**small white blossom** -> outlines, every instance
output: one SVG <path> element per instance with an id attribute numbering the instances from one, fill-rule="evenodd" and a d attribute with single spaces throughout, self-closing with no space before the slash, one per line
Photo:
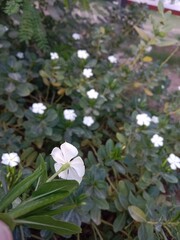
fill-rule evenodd
<path id="1" fill-rule="evenodd" d="M 85 116 L 83 119 L 83 124 L 89 127 L 93 124 L 94 124 L 94 119 L 90 116 Z"/>
<path id="2" fill-rule="evenodd" d="M 157 134 L 153 135 L 153 137 L 151 139 L 151 141 L 154 145 L 154 147 L 159 147 L 163 146 L 163 141 L 164 141 L 163 137 L 162 137 Z"/>
<path id="3" fill-rule="evenodd" d="M 59 59 L 59 56 L 57 52 L 51 52 L 50 54 L 51 60 Z"/>
<path id="4" fill-rule="evenodd" d="M 73 33 L 72 36 L 73 39 L 76 40 L 80 40 L 81 39 L 81 35 L 77 33 Z"/>
<path id="5" fill-rule="evenodd" d="M 178 86 L 178 90 L 180 91 L 180 86 Z"/>
<path id="6" fill-rule="evenodd" d="M 87 78 L 89 78 L 93 76 L 93 73 L 91 68 L 85 68 L 83 71 L 83 75 Z"/>
<path id="7" fill-rule="evenodd" d="M 98 92 L 93 89 L 92 89 L 87 92 L 88 98 L 93 99 L 97 99 L 99 94 Z"/>
<path id="8" fill-rule="evenodd" d="M 139 114 L 136 116 L 137 124 L 141 126 L 146 125 L 144 126 L 149 126 L 151 121 L 151 118 L 145 113 L 141 113 L 143 114 Z"/>
<path id="9" fill-rule="evenodd" d="M 176 170 L 178 168 L 180 168 L 180 158 L 175 155 L 176 154 L 171 153 L 167 159 L 167 160 L 170 164 L 171 169 Z"/>
<path id="10" fill-rule="evenodd" d="M 34 113 L 41 114 L 45 113 L 43 112 L 48 108 L 42 103 L 36 103 L 32 104 L 32 106 L 30 108 L 30 110 Z"/>
<path id="11" fill-rule="evenodd" d="M 65 170 L 58 174 L 58 176 L 64 179 L 71 180 L 75 180 L 79 182 L 79 184 L 82 180 L 83 175 L 84 177 L 85 172 L 85 168 L 84 163 L 81 157 L 77 156 L 78 154 L 78 149 L 71 144 L 66 142 L 59 147 L 61 148 L 56 147 L 52 150 L 51 155 L 55 162 L 54 167 L 56 172 L 60 170 L 63 165 L 65 166 L 65 163 L 67 167 Z"/>
<path id="12" fill-rule="evenodd" d="M 72 109 L 65 109 L 63 112 L 64 118 L 67 120 L 74 121 L 75 120 L 77 116 L 74 110 Z"/>
<path id="13" fill-rule="evenodd" d="M 152 46 L 148 46 L 145 50 L 147 52 L 151 52 L 152 48 Z"/>
<path id="14" fill-rule="evenodd" d="M 161 85 L 161 89 L 165 89 L 165 86 L 163 85 Z"/>
<path id="15" fill-rule="evenodd" d="M 23 59 L 24 57 L 24 53 L 23 52 L 19 52 L 15 55 L 20 59 Z"/>
<path id="16" fill-rule="evenodd" d="M 83 59 L 87 59 L 89 57 L 89 53 L 85 50 L 78 50 L 77 53 L 78 58 Z"/>
<path id="17" fill-rule="evenodd" d="M 13 152 L 11 153 L 5 153 L 2 155 L 2 159 L 1 163 L 5 165 L 7 165 L 11 167 L 14 167 L 18 165 L 20 161 L 20 159 L 17 153 Z"/>
<path id="18" fill-rule="evenodd" d="M 159 122 L 159 118 L 156 116 L 152 116 L 151 121 L 152 122 L 156 124 L 160 123 Z"/>
<path id="19" fill-rule="evenodd" d="M 110 63 L 117 63 L 117 58 L 116 57 L 112 55 L 113 56 L 108 56 L 108 59 Z"/>

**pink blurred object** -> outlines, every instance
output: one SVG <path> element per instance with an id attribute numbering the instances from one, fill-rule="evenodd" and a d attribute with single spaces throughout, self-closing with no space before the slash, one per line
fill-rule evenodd
<path id="1" fill-rule="evenodd" d="M 10 228 L 9 230 L 8 224 L 7 226 L 4 222 L 0 221 L 0 240 L 13 240 L 12 234 Z"/>

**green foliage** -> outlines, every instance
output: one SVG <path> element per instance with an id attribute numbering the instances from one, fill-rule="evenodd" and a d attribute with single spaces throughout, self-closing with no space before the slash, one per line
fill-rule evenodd
<path id="1" fill-rule="evenodd" d="M 163 72 L 168 59 L 155 61 L 148 52 L 149 47 L 168 45 L 176 42 L 166 38 L 169 13 L 164 13 L 160 5 L 161 22 L 152 21 L 152 34 L 147 34 L 140 25 L 146 18 L 147 12 L 134 5 L 119 12 L 119 8 L 110 1 L 89 2 L 89 14 L 78 6 L 88 1 L 45 1 L 39 1 L 39 5 L 34 5 L 34 1 L 3 1 L 6 14 L 0 17 L 0 126 L 0 154 L 16 152 L 20 158 L 20 164 L 14 168 L 0 164 L 0 219 L 10 226 L 17 239 L 20 226 L 22 236 L 32 238 L 32 232 L 42 239 L 63 238 L 76 234 L 78 238 L 114 240 L 119 239 L 162 240 L 179 238 L 179 209 L 178 202 L 179 180 L 178 169 L 173 170 L 167 159 L 172 152 L 179 157 L 179 131 L 178 115 L 179 91 L 168 93 L 169 80 Z M 54 174 L 54 164 L 50 155 L 53 148 L 65 141 L 71 143 L 77 147 L 86 167 L 86 172 L 80 187 L 76 181 L 58 179 L 48 182 L 48 177 Z M 149 126 L 138 125 L 136 116 L 145 112 L 151 119 L 154 115 L 158 117 L 159 123 L 150 122 Z M 163 146 L 156 148 L 150 140 L 156 133 L 164 138 Z M 33 112 L 32 107 L 33 103 L 43 103 L 46 108 L 42 114 Z M 74 120 L 67 120 L 63 111 L 67 109 L 73 109 L 76 115 Z M 85 59 L 79 58 L 77 53 L 79 49 L 88 51 L 89 56 Z M 93 75 L 89 79 L 82 73 L 85 68 L 91 68 Z M 98 97 L 90 98 L 86 92 L 93 89 L 98 93 Z M 94 122 L 88 126 L 84 121 L 85 116 L 91 116 Z M 110 62 L 108 56 L 116 56 L 117 63 Z M 80 39 L 74 40 L 72 33 L 79 33 Z M 51 53 L 57 53 L 57 59 L 51 59 Z"/>

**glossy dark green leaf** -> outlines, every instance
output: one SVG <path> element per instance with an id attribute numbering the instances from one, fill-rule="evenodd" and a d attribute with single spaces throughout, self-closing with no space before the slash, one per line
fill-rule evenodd
<path id="1" fill-rule="evenodd" d="M 18 108 L 18 104 L 13 100 L 9 98 L 6 103 L 6 105 L 7 109 L 11 112 L 16 112 Z"/>
<path id="2" fill-rule="evenodd" d="M 173 183 L 178 183 L 178 181 L 177 177 L 172 174 L 168 174 L 164 173 L 163 175 L 162 173 L 162 176 L 166 182 Z"/>

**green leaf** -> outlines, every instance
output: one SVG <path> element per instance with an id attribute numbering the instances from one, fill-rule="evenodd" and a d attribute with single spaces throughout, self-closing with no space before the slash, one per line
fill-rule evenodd
<path id="1" fill-rule="evenodd" d="M 105 147 L 106 147 L 107 154 L 110 154 L 112 151 L 114 147 L 114 144 L 112 140 L 110 138 L 106 143 Z"/>
<path id="2" fill-rule="evenodd" d="M 45 183 L 40 186 L 37 191 L 33 192 L 32 197 L 19 205 L 14 209 L 10 212 L 12 217 L 16 218 L 27 214 L 38 209 L 40 209 L 46 207 L 63 199 L 69 195 L 78 185 L 79 184 L 75 181 L 71 180 L 58 180 L 46 183 Z"/>
<path id="3" fill-rule="evenodd" d="M 146 216 L 144 212 L 139 208 L 135 206 L 131 205 L 133 206 L 129 206 L 128 209 L 129 213 L 134 220 L 138 222 L 146 222 Z"/>
<path id="4" fill-rule="evenodd" d="M 174 183 L 178 183 L 178 180 L 176 176 L 169 174 L 164 173 L 163 175 L 162 173 L 162 176 L 166 182 Z"/>
<path id="5" fill-rule="evenodd" d="M 75 188 L 79 186 L 77 181 L 71 180 L 64 180 L 61 179 L 57 180 L 53 180 L 55 181 L 45 183 L 40 186 L 37 191 L 35 191 L 32 195 L 32 197 L 43 197 L 60 191 L 65 192 L 72 192 Z"/>
<path id="6" fill-rule="evenodd" d="M 81 228 L 71 223 L 60 221 L 53 218 L 47 215 L 41 215 L 37 216 L 33 216 L 17 220 L 16 222 L 19 224 L 27 224 L 30 228 L 39 229 L 41 230 L 42 229 L 51 231 L 59 235 L 69 235 L 79 233 L 81 232 Z"/>
<path id="7" fill-rule="evenodd" d="M 120 133 L 118 133 L 117 132 L 116 137 L 120 143 L 125 144 L 126 144 L 126 139 L 124 135 Z"/>
<path id="8" fill-rule="evenodd" d="M 138 229 L 138 236 L 139 240 L 155 240 L 153 225 L 144 223 L 142 223 Z"/>
<path id="9" fill-rule="evenodd" d="M 36 210 L 46 207 L 59 201 L 63 199 L 69 195 L 69 192 L 63 192 L 61 191 L 54 194 L 47 195 L 44 197 L 40 197 L 42 196 L 31 198 L 23 202 L 14 209 L 13 209 L 8 213 L 14 218 L 18 218 L 28 214 Z"/>
<path id="10" fill-rule="evenodd" d="M 18 108 L 18 107 L 17 103 L 13 100 L 9 98 L 6 103 L 6 108 L 11 112 L 16 112 Z"/>
<path id="11" fill-rule="evenodd" d="M 126 212 L 125 212 L 118 214 L 118 215 L 113 223 L 113 229 L 115 233 L 122 230 L 124 227 L 125 226 L 127 217 Z"/>
<path id="12" fill-rule="evenodd" d="M 140 28 L 136 26 L 134 26 L 135 29 L 141 38 L 146 41 L 149 41 L 150 38 L 149 37 L 145 31 L 144 31 Z"/>
<path id="13" fill-rule="evenodd" d="M 108 210 L 109 209 L 109 205 L 107 201 L 104 199 L 97 198 L 93 198 L 94 203 L 96 204 L 99 209 L 103 209 Z"/>
<path id="14" fill-rule="evenodd" d="M 15 227 L 15 223 L 11 216 L 9 214 L 5 213 L 0 213 L 0 220 L 1 220 L 8 225 L 11 230 L 13 230 Z"/>
<path id="15" fill-rule="evenodd" d="M 29 96 L 34 89 L 34 86 L 32 84 L 28 83 L 24 83 L 19 85 L 18 84 L 17 90 L 17 94 L 22 97 L 24 97 Z"/>
<path id="16" fill-rule="evenodd" d="M 36 180 L 42 173 L 42 169 L 40 168 L 38 168 L 33 174 L 24 179 L 20 182 L 13 188 L 1 199 L 0 212 L 1 212 L 13 202 L 13 200 L 14 200 L 28 189 Z"/>

